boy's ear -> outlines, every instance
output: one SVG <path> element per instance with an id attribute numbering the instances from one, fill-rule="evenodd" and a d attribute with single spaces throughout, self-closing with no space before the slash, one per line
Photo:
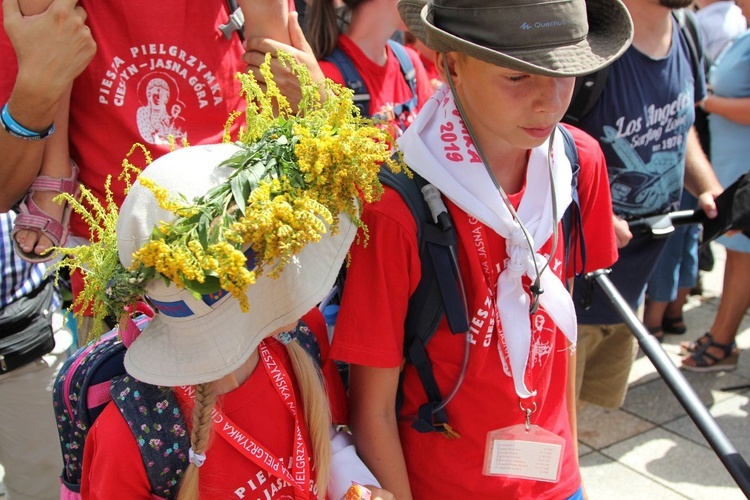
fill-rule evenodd
<path id="1" fill-rule="evenodd" d="M 456 76 L 455 66 L 457 57 L 457 53 L 453 52 L 446 53 L 444 52 L 438 52 L 436 55 L 436 65 L 439 72 L 441 79 L 446 79 L 446 66 L 451 77 L 455 82 Z"/>

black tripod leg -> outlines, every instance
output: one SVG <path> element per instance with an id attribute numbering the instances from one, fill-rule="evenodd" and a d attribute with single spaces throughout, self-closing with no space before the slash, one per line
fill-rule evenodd
<path id="1" fill-rule="evenodd" d="M 651 361 L 657 370 L 715 452 L 746 497 L 750 498 L 750 467 L 729 440 L 678 368 L 673 364 L 656 339 L 646 329 L 609 279 L 605 269 L 588 274 L 587 279 L 593 279 L 602 290 L 625 322 L 633 332 L 642 350 Z"/>

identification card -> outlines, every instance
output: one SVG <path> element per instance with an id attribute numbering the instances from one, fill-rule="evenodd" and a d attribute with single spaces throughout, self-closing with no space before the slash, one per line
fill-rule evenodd
<path id="1" fill-rule="evenodd" d="M 520 424 L 513 426 L 489 432 L 487 436 L 487 441 L 483 474 L 489 476 L 505 476 L 549 482 L 555 482 L 559 480 L 562 464 L 562 459 L 565 443 L 563 438 L 538 426 L 533 425 L 527 430 L 526 425 Z"/>

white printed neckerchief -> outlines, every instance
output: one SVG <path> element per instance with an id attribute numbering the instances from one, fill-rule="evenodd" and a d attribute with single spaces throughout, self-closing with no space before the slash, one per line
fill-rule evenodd
<path id="1" fill-rule="evenodd" d="M 498 310 L 508 352 L 515 389 L 519 397 L 527 398 L 536 394 L 528 389 L 524 380 L 531 345 L 530 298 L 523 288 L 521 278 L 527 274 L 533 281 L 536 277 L 534 258 L 538 269 L 542 269 L 547 260 L 537 252 L 549 240 L 553 230 L 552 196 L 547 161 L 549 139 L 538 147 L 531 150 L 526 176 L 526 188 L 517 210 L 518 215 L 529 233 L 534 251 L 533 255 L 518 223 L 514 220 L 480 159 L 466 131 L 449 88 L 444 84 L 425 104 L 416 119 L 397 142 L 404 155 L 405 162 L 460 208 L 492 229 L 505 239 L 508 258 L 507 265 L 498 278 L 496 297 Z M 563 283 L 548 267 L 540 276 L 540 284 L 544 292 L 540 296 L 540 304 L 569 340 L 574 343 L 577 337 L 575 312 L 572 300 Z M 558 222 L 571 201 L 570 189 L 572 176 L 570 163 L 565 154 L 564 141 L 560 138 L 554 142 L 552 168 L 556 195 Z"/>

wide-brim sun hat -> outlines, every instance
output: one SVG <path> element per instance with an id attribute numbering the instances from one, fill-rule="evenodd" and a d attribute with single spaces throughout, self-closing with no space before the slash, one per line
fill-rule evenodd
<path id="1" fill-rule="evenodd" d="M 262 274 L 246 291 L 250 310 L 243 312 L 238 301 L 229 293 L 221 291 L 196 298 L 191 292 L 158 277 L 146 285 L 146 297 L 157 313 L 125 353 L 125 368 L 130 375 L 149 384 L 165 386 L 193 385 L 215 381 L 239 368 L 249 357 L 263 339 L 278 329 L 295 322 L 322 300 L 332 287 L 358 229 L 345 214 L 339 216 L 339 231 L 335 236 L 329 231 L 317 242 L 309 243 L 287 264 L 276 279 Z M 141 174 L 173 194 L 179 194 L 190 200 L 225 182 L 234 168 L 217 166 L 240 149 L 234 144 L 190 146 L 177 150 L 154 161 Z M 132 262 L 132 254 L 148 241 L 154 229 L 163 221 L 170 222 L 176 215 L 161 208 L 151 190 L 136 182 L 129 192 L 121 208 L 117 226 L 118 251 L 121 263 L 128 268 Z M 248 266 L 252 268 L 252 255 L 249 251 Z"/>
<path id="2" fill-rule="evenodd" d="M 400 14 L 408 29 L 429 48 L 441 52 L 459 52 L 483 61 L 514 70 L 553 77 L 573 77 L 592 73 L 608 65 L 620 56 L 629 47 L 633 34 L 632 21 L 625 5 L 619 0 L 464 0 L 399 0 L 398 7 Z"/>

